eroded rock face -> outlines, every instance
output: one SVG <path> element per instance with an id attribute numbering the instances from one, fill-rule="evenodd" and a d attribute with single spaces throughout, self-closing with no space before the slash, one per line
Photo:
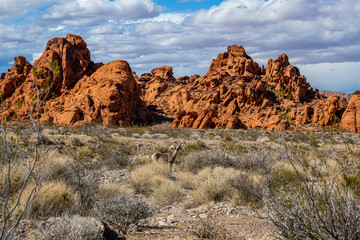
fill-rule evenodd
<path id="1" fill-rule="evenodd" d="M 7 74 L 3 75 L 0 86 L 6 88 L 3 118 L 8 121 L 12 119 L 21 120 L 28 120 L 31 112 L 37 115 L 36 107 L 36 89 L 39 89 L 40 99 L 44 100 L 38 116 L 43 123 L 63 125 L 91 123 L 95 121 L 108 125 L 127 125 L 140 122 L 145 123 L 151 121 L 152 116 L 140 98 L 141 91 L 133 76 L 130 66 L 127 62 L 119 60 L 104 65 L 91 62 L 90 53 L 85 42 L 80 36 L 69 34 L 64 38 L 54 38 L 48 41 L 47 45 L 42 55 L 34 64 L 33 70 L 23 57 L 16 58 L 14 66 Z M 15 81 L 9 81 L 15 77 L 21 80 L 19 86 L 15 89 L 7 86 Z M 54 70 L 52 65 L 56 60 L 59 67 L 58 76 L 53 74 Z M 31 110 L 35 105 L 35 111 Z"/>
<path id="2" fill-rule="evenodd" d="M 360 91 L 356 91 L 352 96 L 345 111 L 342 116 L 340 124 L 340 127 L 345 130 L 355 133 L 356 133 L 360 132 Z"/>
<path id="3" fill-rule="evenodd" d="M 154 70 L 149 74 L 142 75 L 139 80 L 142 84 L 143 92 L 143 98 L 147 104 L 152 105 L 161 110 L 163 114 L 174 118 L 173 127 L 208 128 L 253 128 L 282 129 L 291 126 L 299 127 L 308 125 L 329 126 L 336 126 L 347 105 L 347 100 L 334 96 L 327 98 L 312 88 L 305 78 L 296 67 L 291 65 L 287 56 L 282 54 L 274 60 L 270 59 L 266 68 L 259 66 L 245 51 L 244 47 L 232 45 L 228 47 L 227 52 L 220 54 L 212 62 L 207 73 L 201 77 L 197 76 L 191 80 L 186 76 L 177 79 L 174 83 L 171 71 L 164 67 Z"/>
<path id="4" fill-rule="evenodd" d="M 99 68 L 95 73 L 90 76 L 85 76 L 76 84 L 74 88 L 57 100 L 49 102 L 49 108 L 56 109 L 56 106 L 63 106 L 63 110 L 59 111 L 53 112 L 44 117 L 44 121 L 50 119 L 55 123 L 59 125 L 82 124 L 97 122 L 101 122 L 106 125 L 115 125 L 126 126 L 135 123 L 147 123 L 152 121 L 152 115 L 148 110 L 140 98 L 141 93 L 140 88 L 133 77 L 131 69 L 127 61 L 117 60 L 104 65 Z"/>
<path id="5" fill-rule="evenodd" d="M 36 68 L 47 67 L 49 63 L 58 60 L 60 67 L 61 65 L 62 72 L 59 81 L 61 81 L 61 85 L 56 87 L 56 89 L 62 89 L 60 90 L 70 89 L 80 80 L 86 71 L 91 61 L 90 53 L 85 42 L 81 37 L 76 35 L 69 34 L 64 38 L 59 38 L 57 37 L 50 40 L 48 42 L 44 52 L 40 58 L 33 63 Z M 59 85 L 60 84 L 60 82 L 55 84 Z"/>
<path id="6" fill-rule="evenodd" d="M 27 76 L 30 72 L 32 67 L 32 65 L 26 61 L 25 57 L 21 56 L 19 56 L 14 58 L 14 64 L 12 68 L 6 73 L 2 74 L 1 78 L 0 79 L 0 93 L 2 93 L 2 98 L 5 99 L 9 97 L 11 97 L 17 87 L 18 88 L 24 82 Z"/>
<path id="7" fill-rule="evenodd" d="M 270 59 L 266 67 L 261 67 L 248 55 L 243 47 L 234 45 L 228 47 L 227 52 L 220 54 L 212 62 L 207 73 L 203 76 L 194 75 L 174 79 L 172 66 L 162 66 L 139 76 L 133 72 L 127 62 L 118 60 L 105 64 L 92 62 L 85 41 L 79 36 L 70 34 L 63 38 L 56 38 L 49 40 L 43 54 L 34 64 L 34 69 L 23 56 L 15 58 L 15 63 L 11 70 L 0 75 L 0 90 L 3 101 L 3 109 L 2 116 L 5 121 L 30 119 L 29 113 L 37 114 L 36 97 L 37 89 L 43 103 L 39 112 L 40 119 L 44 123 L 63 125 L 74 125 L 98 122 L 108 125 L 119 125 L 123 126 L 135 123 L 145 124 L 151 122 L 157 114 L 167 118 L 173 118 L 173 127 L 206 128 L 249 128 L 282 129 L 290 127 L 319 126 L 338 126 L 341 118 L 340 128 L 354 132 L 360 132 L 359 92 L 355 93 L 348 104 L 347 99 L 336 96 L 327 97 L 314 90 L 296 67 L 291 65 L 287 56 L 282 54 L 274 60 Z M 58 63 L 58 75 L 53 74 L 54 61 Z"/>
<path id="8" fill-rule="evenodd" d="M 209 70 L 204 76 L 197 79 L 191 86 L 186 88 L 189 94 L 187 103 L 182 102 L 181 106 L 182 114 L 176 114 L 173 126 L 178 127 L 209 128 L 207 127 L 222 128 L 270 128 L 268 129 L 280 128 L 284 126 L 283 122 L 288 111 L 282 102 L 287 101 L 296 105 L 295 103 L 301 103 L 301 105 L 315 98 L 315 93 L 296 67 L 290 65 L 288 58 L 285 54 L 280 55 L 276 60 L 269 60 L 267 68 L 262 68 L 247 55 L 243 47 L 239 46 L 229 46 L 227 52 L 219 55 L 211 64 Z M 293 120 L 297 119 L 298 123 L 303 123 L 311 121 L 312 113 L 311 108 L 304 106 L 298 113 L 293 115 Z M 176 91 L 183 94 L 185 90 Z M 197 124 L 204 121 L 207 124 Z M 195 119 L 194 122 L 188 120 Z M 206 114 L 203 112 L 212 112 Z M 187 117 L 188 111 L 190 116 Z"/>

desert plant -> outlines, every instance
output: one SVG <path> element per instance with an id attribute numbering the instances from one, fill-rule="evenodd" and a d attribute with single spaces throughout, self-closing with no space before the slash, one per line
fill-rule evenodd
<path id="1" fill-rule="evenodd" d="M 249 174 L 243 173 L 238 173 L 234 178 L 230 179 L 230 183 L 231 187 L 235 190 L 233 194 L 234 194 L 233 197 L 236 202 L 237 200 L 239 204 L 244 204 L 252 206 L 250 207 L 258 208 L 262 207 L 263 203 L 263 195 L 265 190 L 265 186 L 258 184 L 247 175 Z"/>
<path id="2" fill-rule="evenodd" d="M 135 193 L 148 194 L 152 192 L 163 182 L 170 178 L 171 174 L 167 165 L 162 163 L 152 163 L 136 168 L 131 174 L 127 181 L 129 185 L 134 191 Z"/>
<path id="3" fill-rule="evenodd" d="M 195 142 L 184 144 L 186 145 L 182 148 L 181 155 L 186 155 L 192 152 L 200 151 L 208 148 L 204 142 L 200 140 L 196 140 L 198 141 L 193 141 Z"/>
<path id="4" fill-rule="evenodd" d="M 171 205 L 176 202 L 180 202 L 180 201 L 182 197 L 182 193 L 181 189 L 178 185 L 173 182 L 169 180 L 168 180 L 164 182 L 157 188 L 156 188 L 152 194 L 152 196 L 158 206 L 163 207 L 170 205 Z"/>
<path id="5" fill-rule="evenodd" d="M 255 152 L 245 153 L 243 154 L 238 156 L 236 160 L 233 164 L 237 169 L 241 169 L 247 171 L 260 172 L 264 174 L 266 174 L 270 172 L 272 168 L 273 164 L 273 160 L 270 156 L 266 151 L 259 151 Z"/>
<path id="6" fill-rule="evenodd" d="M 340 168 L 334 176 L 329 176 L 321 174 L 321 169 L 317 171 L 311 171 L 309 166 L 296 156 L 296 151 L 291 152 L 287 150 L 286 155 L 296 174 L 297 181 L 291 181 L 287 184 L 283 184 L 276 188 L 270 189 L 266 202 L 269 218 L 274 224 L 277 229 L 280 236 L 289 239 L 360 239 L 360 219 L 359 198 L 351 188 L 352 184 L 348 180 L 352 173 L 358 166 L 358 161 L 352 159 L 346 155 L 339 159 L 333 149 L 333 155 L 339 164 Z M 301 173 L 296 165 L 300 165 L 305 174 Z M 326 163 L 320 166 L 326 167 Z"/>
<path id="7" fill-rule="evenodd" d="M 131 150 L 130 149 L 126 144 L 113 141 L 101 141 L 96 145 L 95 149 L 96 157 L 99 162 L 100 165 L 104 166 L 109 169 L 120 169 L 125 167 L 129 165 L 129 155 L 131 154 Z"/>
<path id="8" fill-rule="evenodd" d="M 33 82 L 33 90 L 29 104 L 29 117 L 34 130 L 36 139 L 34 144 L 30 144 L 30 138 L 19 138 L 20 131 L 16 133 L 18 137 L 16 140 L 8 136 L 7 128 L 4 124 L 2 115 L 4 103 L 1 98 L 1 136 L 0 167 L 0 220 L 1 224 L 0 229 L 0 239 L 12 239 L 18 228 L 21 220 L 30 217 L 33 202 L 39 192 L 42 182 L 47 176 L 52 156 L 47 151 L 42 141 L 41 132 L 41 127 L 39 119 L 45 100 L 47 100 L 52 87 L 56 79 L 60 73 L 60 67 L 57 61 L 49 63 L 49 68 L 46 69 L 48 76 L 44 86 L 39 86 L 37 78 L 44 75 L 45 68 L 40 69 L 33 68 L 34 77 Z M 19 172 L 16 169 L 23 165 L 25 167 L 20 178 L 14 176 L 13 173 Z M 19 149 L 19 146 L 25 146 L 26 159 Z M 46 170 L 37 169 L 47 161 Z M 19 187 L 18 191 L 14 191 L 15 184 Z M 24 201 L 20 209 L 20 200 Z M 17 147 L 10 147 L 10 142 Z M 25 141 L 18 141 L 19 139 Z M 25 229 L 26 223 L 23 227 Z"/>
<path id="9" fill-rule="evenodd" d="M 120 195 L 104 201 L 100 201 L 96 203 L 93 210 L 95 215 L 100 219 L 108 223 L 120 231 L 124 234 L 126 234 L 129 226 L 136 223 L 140 220 L 150 216 L 154 213 L 154 209 L 145 203 L 136 200 L 132 198 L 127 196 Z"/>
<path id="10" fill-rule="evenodd" d="M 180 171 L 178 174 L 178 178 L 177 176 L 179 186 L 184 189 L 189 190 L 193 190 L 195 187 L 195 182 L 196 178 L 194 174 L 190 172 L 184 171 Z"/>
<path id="11" fill-rule="evenodd" d="M 85 147 L 75 147 L 69 150 L 70 155 L 71 153 L 72 160 L 68 161 L 67 170 L 63 172 L 61 177 L 65 179 L 67 185 L 68 185 L 75 191 L 79 194 L 80 199 L 80 206 L 76 210 L 77 214 L 82 214 L 86 213 L 92 209 L 94 202 L 94 195 L 96 194 L 98 187 L 98 182 L 95 181 L 94 178 L 88 175 L 90 169 L 95 169 L 99 164 L 94 160 L 95 154 L 93 148 Z"/>
<path id="12" fill-rule="evenodd" d="M 232 238 L 224 226 L 220 225 L 218 222 L 213 219 L 207 219 L 205 220 L 200 220 L 197 225 L 193 234 L 197 237 L 201 239 L 218 240 L 231 240 Z"/>
<path id="13" fill-rule="evenodd" d="M 196 190 L 194 193 L 195 198 L 201 199 L 204 202 L 212 202 L 210 201 L 218 202 L 226 200 L 231 197 L 232 192 L 232 188 L 230 183 L 231 179 L 235 177 L 237 172 L 235 169 L 229 168 L 217 167 L 213 168 L 207 167 L 199 172 L 197 176 L 196 183 Z"/>
<path id="14" fill-rule="evenodd" d="M 197 151 L 189 153 L 188 155 L 183 158 L 183 162 L 184 168 L 188 171 L 195 173 L 200 170 L 204 168 L 209 166 L 213 167 L 217 166 L 228 167 L 232 167 L 236 164 L 237 160 L 235 157 L 228 155 L 222 154 L 221 152 L 217 151 L 205 150 L 207 151 Z"/>
<path id="15" fill-rule="evenodd" d="M 52 181 L 50 182 L 44 182 L 41 184 L 41 188 L 38 193 L 32 204 L 31 211 L 31 217 L 39 219 L 46 219 L 52 216 L 59 216 L 68 211 L 74 203 L 74 196 L 72 191 L 73 190 L 66 186 L 65 182 L 61 181 Z M 33 185 L 28 185 L 24 192 L 25 197 L 20 200 L 20 208 L 26 205 L 27 200 L 26 196 L 30 194 L 29 192 L 33 189 Z"/>

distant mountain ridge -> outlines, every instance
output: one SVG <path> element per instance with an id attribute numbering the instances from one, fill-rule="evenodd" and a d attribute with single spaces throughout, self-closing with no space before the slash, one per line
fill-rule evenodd
<path id="1" fill-rule="evenodd" d="M 351 98 L 353 94 L 351 93 L 346 93 L 338 92 L 323 90 L 324 91 L 320 91 L 319 93 L 324 95 L 324 96 L 328 97 L 332 95 L 338 96 L 340 98 L 344 98 L 348 101 L 350 101 Z"/>

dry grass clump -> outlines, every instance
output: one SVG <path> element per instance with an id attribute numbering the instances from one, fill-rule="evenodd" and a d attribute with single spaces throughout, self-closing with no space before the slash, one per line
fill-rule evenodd
<path id="1" fill-rule="evenodd" d="M 246 173 L 237 173 L 237 175 L 230 180 L 230 186 L 234 189 L 231 201 L 236 205 L 248 205 L 254 208 L 259 208 L 263 206 L 263 199 L 266 186 L 263 181 L 256 181 L 252 178 Z"/>
<path id="2" fill-rule="evenodd" d="M 257 151 L 257 152 L 246 153 L 238 156 L 237 160 L 234 164 L 234 168 L 235 167 L 242 170 L 247 171 L 257 172 L 265 174 L 269 173 L 272 169 L 273 161 L 269 155 L 269 153 L 261 151 Z"/>
<path id="3" fill-rule="evenodd" d="M 59 180 L 57 181 L 44 182 L 41 187 L 37 195 L 32 204 L 31 210 L 31 214 L 32 218 L 45 219 L 52 216 L 58 216 L 63 214 L 70 210 L 70 208 L 77 204 L 75 196 L 72 189 L 66 186 L 65 182 Z M 20 208 L 24 207 L 27 201 L 27 196 L 30 196 L 30 191 L 35 187 L 32 185 L 30 183 L 24 191 L 23 196 L 20 200 Z"/>
<path id="4" fill-rule="evenodd" d="M 225 227 L 221 225 L 216 221 L 212 219 L 208 219 L 206 220 L 200 220 L 197 225 L 193 234 L 200 239 L 219 240 L 229 240 L 233 239 L 228 232 Z"/>
<path id="5" fill-rule="evenodd" d="M 18 162 L 15 162 L 12 166 L 12 167 L 9 172 L 8 170 L 8 166 L 1 164 L 0 165 L 0 175 L 1 179 L 6 179 L 8 176 L 11 186 L 9 194 L 10 196 L 19 191 L 22 187 L 23 186 L 26 175 L 28 168 L 22 164 Z M 2 186 L 0 184 L 0 192 L 3 192 Z"/>
<path id="6" fill-rule="evenodd" d="M 273 161 L 270 155 L 266 152 L 261 152 L 259 151 L 255 152 L 243 153 L 245 149 L 241 146 L 233 151 L 229 149 L 223 149 L 224 153 L 219 151 L 209 150 L 194 152 L 189 153 L 188 155 L 183 158 L 183 167 L 188 171 L 195 173 L 201 169 L 210 166 L 212 167 L 219 166 L 227 168 L 233 168 L 246 171 L 257 172 L 264 174 L 268 173 L 272 170 Z M 231 155 L 227 153 L 227 152 L 236 154 L 235 155 Z"/>
<path id="7" fill-rule="evenodd" d="M 103 183 L 99 184 L 96 194 L 94 197 L 96 199 L 108 199 L 110 198 L 121 194 L 126 195 L 130 195 L 133 193 L 132 190 L 127 187 L 125 183 L 121 182 L 111 182 L 107 183 Z"/>
<path id="8" fill-rule="evenodd" d="M 230 183 L 231 179 L 235 177 L 237 172 L 235 169 L 229 168 L 217 167 L 213 168 L 207 167 L 199 172 L 196 178 L 196 189 L 194 192 L 194 197 L 201 200 L 203 202 L 218 202 L 226 200 L 230 198 L 232 194 L 232 189 Z"/>
<path id="9" fill-rule="evenodd" d="M 179 177 L 180 181 L 178 182 L 185 181 L 180 179 L 187 177 L 192 181 L 194 187 L 191 193 L 194 199 L 192 203 L 184 204 L 189 208 L 195 207 L 198 205 L 209 202 L 216 202 L 229 201 L 236 205 L 248 205 L 255 208 L 259 208 L 262 207 L 264 194 L 267 184 L 267 177 L 252 173 L 246 172 L 232 168 L 226 168 L 217 166 L 213 168 L 209 167 L 203 169 L 196 175 L 184 174 L 184 177 Z"/>
<path id="10" fill-rule="evenodd" d="M 158 206 L 163 207 L 170 205 L 171 205 L 176 202 L 180 202 L 182 197 L 182 191 L 181 187 L 174 182 L 170 180 L 165 180 L 167 181 L 162 182 L 160 186 L 154 190 L 154 191 L 151 195 L 155 202 Z"/>
<path id="11" fill-rule="evenodd" d="M 193 152 L 201 151 L 207 149 L 208 149 L 208 147 L 205 142 L 199 139 L 195 141 L 190 142 L 192 143 L 187 143 L 181 150 L 181 155 L 186 155 Z"/>
<path id="12" fill-rule="evenodd" d="M 196 178 L 194 174 L 190 172 L 184 171 L 180 171 L 182 172 L 179 172 L 177 177 L 178 183 L 180 187 L 186 190 L 194 190 L 196 186 Z"/>
<path id="13" fill-rule="evenodd" d="M 171 174 L 169 170 L 169 165 L 162 163 L 150 163 L 135 169 L 131 174 L 127 181 L 128 184 L 132 190 L 136 193 L 144 194 L 148 194 L 154 191 L 158 187 L 165 181 L 171 177 Z"/>
<path id="14" fill-rule="evenodd" d="M 148 156 L 150 155 L 135 155 L 137 156 L 133 156 L 130 160 L 130 167 L 134 167 L 144 165 L 149 162 L 152 161 L 150 157 Z"/>
<path id="15" fill-rule="evenodd" d="M 228 155 L 223 154 L 218 151 L 214 151 L 206 150 L 204 151 L 192 152 L 183 158 L 183 165 L 185 169 L 186 170 L 195 173 L 204 168 L 209 166 L 213 167 L 216 166 L 229 167 L 233 167 L 236 163 L 237 162 L 236 158 Z"/>

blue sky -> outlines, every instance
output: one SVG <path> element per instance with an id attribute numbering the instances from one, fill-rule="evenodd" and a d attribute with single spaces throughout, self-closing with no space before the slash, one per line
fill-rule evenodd
<path id="1" fill-rule="evenodd" d="M 183 11 L 194 12 L 203 9 L 207 9 L 215 5 L 218 5 L 223 1 L 219 0 L 213 0 L 193 1 L 188 1 L 168 0 L 157 0 L 156 3 L 158 4 L 166 7 L 165 12 L 170 12 Z"/>
<path id="2" fill-rule="evenodd" d="M 175 77 L 196 74 L 205 75 L 211 62 L 218 54 L 226 51 L 226 47 L 231 44 L 242 45 L 250 56 L 261 65 L 266 65 L 269 58 L 273 59 L 284 52 L 288 55 L 291 63 L 297 66 L 315 89 L 351 92 L 360 89 L 360 0 L 354 0 L 222 0 L 105 0 L 0 0 L 0 72 L 4 72 L 11 67 L 15 56 L 24 55 L 31 63 L 41 55 L 48 40 L 54 37 L 62 37 L 69 33 L 81 35 L 87 43 L 95 62 L 107 62 L 118 59 L 127 60 L 138 75 L 163 65 L 173 66 Z"/>

